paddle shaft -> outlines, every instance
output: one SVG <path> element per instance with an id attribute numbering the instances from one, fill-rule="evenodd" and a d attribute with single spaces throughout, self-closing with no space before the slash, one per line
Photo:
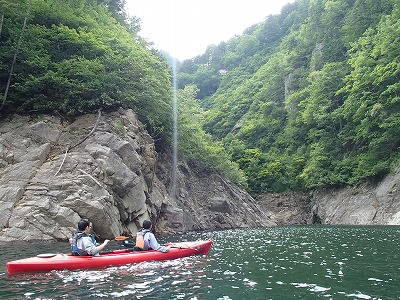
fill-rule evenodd
<path id="1" fill-rule="evenodd" d="M 172 248 L 185 249 L 189 249 L 198 251 L 198 249 L 189 247 L 190 246 L 172 246 L 174 245 L 168 246 L 167 244 L 167 247 Z M 118 236 L 113 240 L 118 241 L 124 241 L 130 238 L 131 237 L 123 236 Z M 132 244 L 133 246 L 133 241 Z"/>

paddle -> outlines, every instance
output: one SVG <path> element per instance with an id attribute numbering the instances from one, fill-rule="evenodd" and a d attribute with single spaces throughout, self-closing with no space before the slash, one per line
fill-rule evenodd
<path id="1" fill-rule="evenodd" d="M 190 247 L 188 246 L 175 246 L 172 244 L 167 246 L 171 248 L 184 249 L 189 249 L 199 251 L 199 249 Z"/>
<path id="2" fill-rule="evenodd" d="M 175 246 L 172 244 L 167 246 L 171 248 L 184 249 L 188 249 L 197 250 L 199 249 L 188 247 L 190 246 Z M 116 239 L 114 240 L 119 241 L 125 241 L 131 237 L 123 236 L 118 236 L 114 238 Z M 129 243 L 124 243 L 124 246 L 127 247 L 132 247 L 134 246 L 134 242 L 132 241 L 126 241 Z"/>
<path id="3" fill-rule="evenodd" d="M 42 258 L 49 258 L 53 257 L 57 255 L 57 253 L 41 253 L 43 254 L 38 254 L 37 257 Z M 124 241 L 130 238 L 126 236 L 118 236 L 113 239 L 116 241 Z"/>
<path id="4" fill-rule="evenodd" d="M 118 236 L 113 239 L 116 241 L 124 241 L 130 238 L 131 237 L 123 236 Z"/>

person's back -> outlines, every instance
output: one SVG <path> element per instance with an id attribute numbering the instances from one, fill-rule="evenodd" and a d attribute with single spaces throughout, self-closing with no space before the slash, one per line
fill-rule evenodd
<path id="1" fill-rule="evenodd" d="M 143 223 L 142 230 L 137 233 L 136 236 L 136 242 L 135 249 L 138 250 L 156 250 L 160 252 L 168 252 L 170 248 L 163 246 L 161 246 L 157 241 L 154 235 L 151 231 L 152 225 L 151 221 L 147 220 L 146 219 Z"/>
<path id="2" fill-rule="evenodd" d="M 88 255 L 87 254 L 81 251 L 82 247 L 80 242 L 79 248 L 78 245 L 78 241 L 80 241 L 86 234 L 83 232 L 79 231 L 73 235 L 69 240 L 71 247 L 71 254 L 75 256 L 86 255 Z"/>
<path id="3" fill-rule="evenodd" d="M 148 240 L 147 242 L 144 241 L 148 238 L 148 234 L 151 233 L 150 230 L 146 229 L 142 229 L 141 231 L 137 232 L 136 237 L 136 243 L 135 247 L 139 250 L 149 250 L 149 244 Z"/>

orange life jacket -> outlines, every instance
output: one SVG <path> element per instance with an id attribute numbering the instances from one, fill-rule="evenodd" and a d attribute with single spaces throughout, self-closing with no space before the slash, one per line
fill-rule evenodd
<path id="1" fill-rule="evenodd" d="M 141 231 L 137 233 L 136 238 L 136 247 L 142 250 L 148 250 L 146 246 L 145 248 L 145 235 L 150 231 Z"/>

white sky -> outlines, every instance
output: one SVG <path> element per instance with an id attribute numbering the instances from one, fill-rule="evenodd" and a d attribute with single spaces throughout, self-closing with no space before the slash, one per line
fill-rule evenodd
<path id="1" fill-rule="evenodd" d="M 281 9 L 285 4 L 294 2 L 296 0 L 126 0 L 126 10 L 130 16 L 134 16 L 139 17 L 142 21 L 140 35 L 150 42 L 153 42 L 156 49 L 168 51 L 172 56 L 181 60 L 192 58 L 205 52 L 208 45 L 215 44 L 228 40 L 236 35 L 241 35 L 245 29 L 264 20 L 268 15 L 275 14 L 279 14 Z"/>

